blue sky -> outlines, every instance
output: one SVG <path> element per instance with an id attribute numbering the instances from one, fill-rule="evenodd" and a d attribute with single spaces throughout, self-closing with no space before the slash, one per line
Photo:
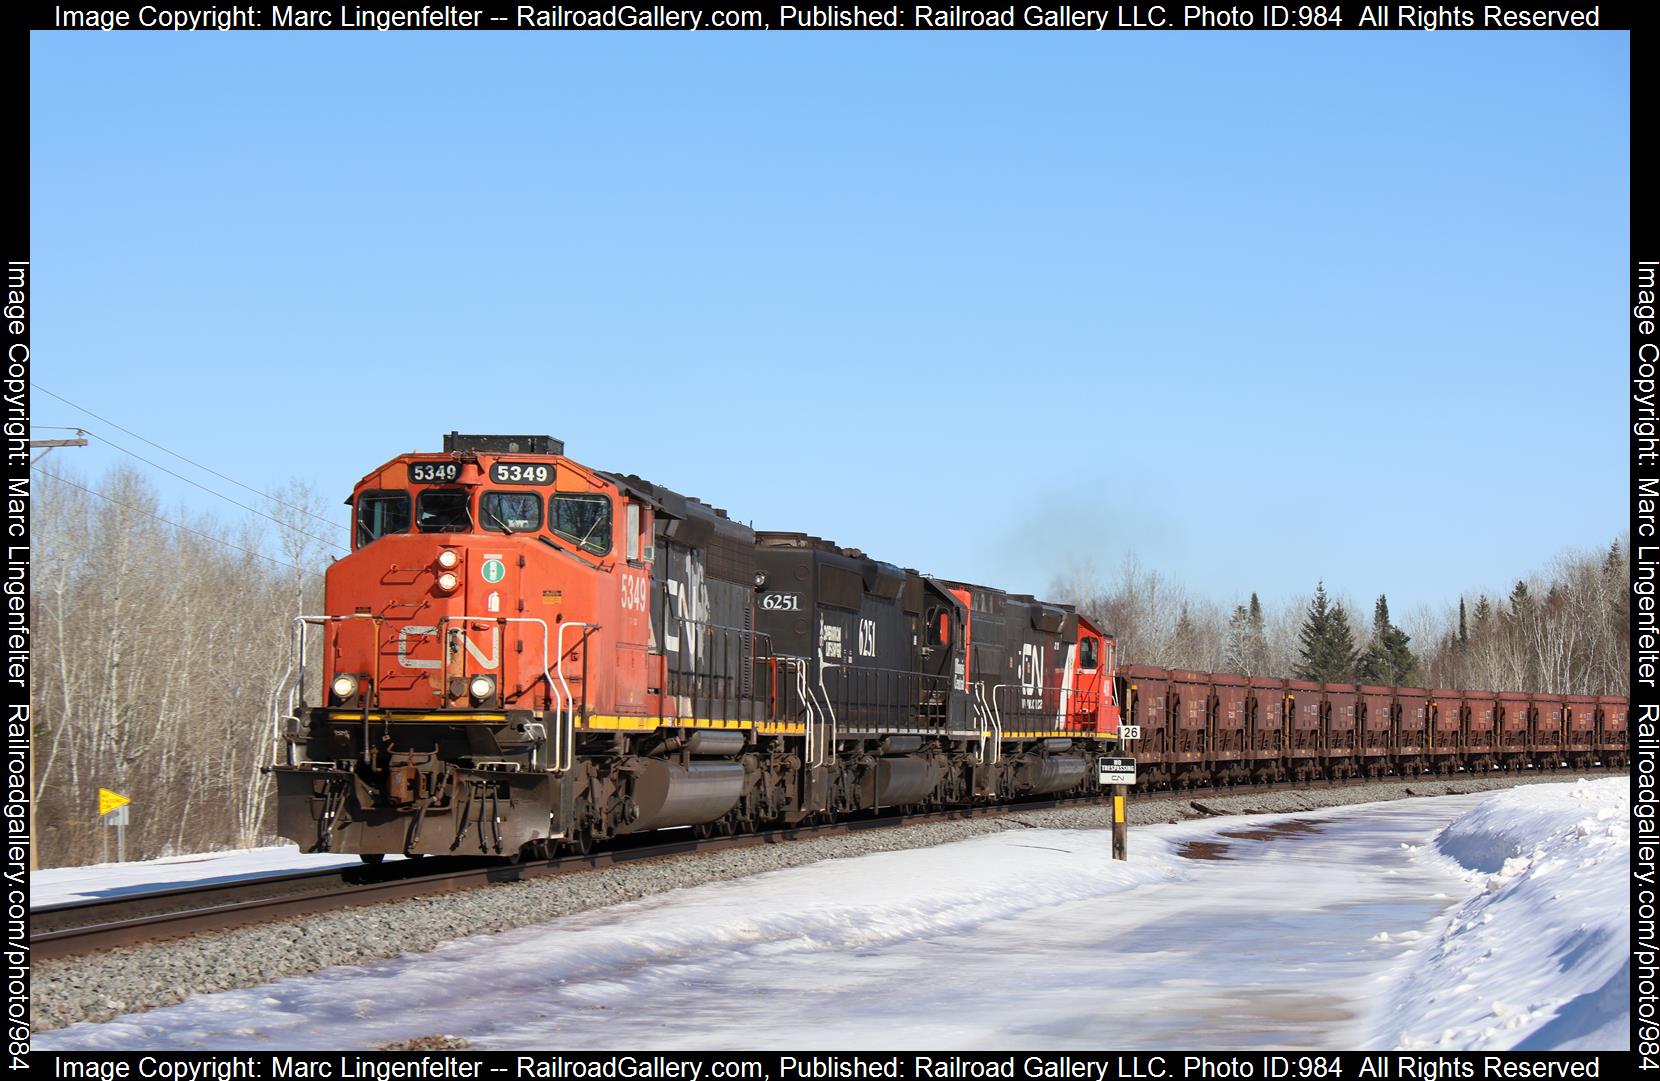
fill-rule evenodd
<path id="1" fill-rule="evenodd" d="M 35 34 L 32 40 L 31 156 L 35 377 L 41 385 L 253 486 L 309 479 L 335 508 L 363 472 L 448 430 L 551 432 L 581 461 L 651 477 L 764 527 L 810 531 L 926 571 L 1037 592 L 1078 560 L 1111 570 L 1128 550 L 1203 596 L 1284 598 L 1325 582 L 1361 599 L 1386 590 L 1398 609 L 1512 581 L 1570 547 L 1601 547 L 1625 528 L 1624 392 L 1629 200 L 1629 42 L 1626 34 L 1426 34 Z M 167 500 L 235 517 L 236 509 L 161 475 Z M 52 461 L 94 473 L 122 456 L 96 444 Z M 35 422 L 102 426 L 40 394 Z"/>

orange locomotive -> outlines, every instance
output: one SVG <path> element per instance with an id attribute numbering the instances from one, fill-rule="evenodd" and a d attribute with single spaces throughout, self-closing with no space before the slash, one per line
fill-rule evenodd
<path id="1" fill-rule="evenodd" d="M 928 577 L 803 534 L 757 533 L 714 508 L 630 476 L 592 470 L 564 456 L 562 443 L 547 436 L 450 436 L 442 453 L 402 455 L 364 477 L 353 491 L 353 551 L 327 570 L 324 615 L 300 618 L 296 635 L 301 666 L 321 648 L 323 703 L 298 703 L 281 736 L 277 763 L 280 832 L 314 851 L 540 857 L 625 833 L 679 826 L 728 833 L 879 809 L 1097 792 L 1096 761 L 1115 747 L 1118 727 L 1112 640 L 1064 605 Z"/>

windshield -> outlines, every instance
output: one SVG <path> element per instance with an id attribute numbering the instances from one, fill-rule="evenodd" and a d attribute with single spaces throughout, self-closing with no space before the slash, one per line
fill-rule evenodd
<path id="1" fill-rule="evenodd" d="M 594 495 L 554 496 L 551 500 L 551 528 L 557 533 L 573 540 L 589 552 L 600 556 L 610 551 L 612 542 L 611 531 L 611 504 L 607 497 Z"/>
<path id="2" fill-rule="evenodd" d="M 366 492 L 358 499 L 356 539 L 357 546 L 362 547 L 389 533 L 401 533 L 408 530 L 410 523 L 410 499 L 407 492 Z"/>
<path id="3" fill-rule="evenodd" d="M 430 489 L 420 493 L 417 500 L 416 521 L 418 529 L 424 532 L 465 532 L 471 528 L 467 492 L 460 489 Z"/>
<path id="4" fill-rule="evenodd" d="M 481 499 L 480 514 L 481 524 L 484 529 L 511 532 L 533 531 L 540 528 L 542 519 L 541 497 L 538 493 L 521 491 L 515 492 L 492 491 L 485 494 Z"/>

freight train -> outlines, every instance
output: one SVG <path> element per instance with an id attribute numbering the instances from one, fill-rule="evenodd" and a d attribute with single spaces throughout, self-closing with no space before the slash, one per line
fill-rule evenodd
<path id="1" fill-rule="evenodd" d="M 1116 680 L 1126 719 L 1126 752 L 1137 758 L 1138 784 L 1165 788 L 1437 775 L 1498 770 L 1620 768 L 1629 765 L 1625 696 L 1553 695 L 1328 683 L 1195 672 L 1134 665 L 1119 670 Z"/>
<path id="2" fill-rule="evenodd" d="M 1067 605 L 916 572 L 804 533 L 754 531 L 713 506 L 638 478 L 582 466 L 552 437 L 449 433 L 440 452 L 400 455 L 365 476 L 351 493 L 352 550 L 326 571 L 324 612 L 295 620 L 296 698 L 277 732 L 278 829 L 306 850 L 348 853 L 543 858 L 630 834 L 681 826 L 705 836 L 832 820 L 838 816 L 1099 793 L 1099 760 L 1129 751 L 1141 759 L 1146 783 L 1173 787 L 1602 760 L 1624 732 L 1624 701 L 1602 700 L 1589 730 L 1580 700 L 1312 685 L 1135 667 L 1116 672 L 1113 638 Z M 320 656 L 321 702 L 304 696 Z"/>

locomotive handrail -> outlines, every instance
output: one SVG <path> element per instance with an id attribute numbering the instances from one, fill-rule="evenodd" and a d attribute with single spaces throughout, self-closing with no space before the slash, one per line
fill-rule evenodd
<path id="1" fill-rule="evenodd" d="M 368 619 L 378 624 L 383 617 L 370 613 L 353 613 L 342 615 L 299 615 L 291 619 L 296 631 L 297 675 L 295 685 L 289 696 L 288 712 L 290 716 L 298 718 L 306 707 L 304 696 L 306 671 L 306 628 L 311 625 L 324 626 L 330 623 L 353 619 Z M 273 765 L 277 765 L 277 753 L 286 746 L 283 756 L 288 765 L 293 765 L 293 744 L 284 740 L 279 718 L 274 730 Z M 379 649 L 375 653 L 375 670 L 372 675 L 372 687 L 379 689 Z M 291 656 L 283 678 L 296 667 L 295 658 Z"/>
<path id="2" fill-rule="evenodd" d="M 459 615 L 447 614 L 438 618 L 437 631 L 446 651 L 450 650 L 446 625 L 451 621 L 493 623 L 535 623 L 543 629 L 543 661 L 542 672 L 549 685 L 550 700 L 554 695 L 553 680 L 548 657 L 548 628 L 545 620 L 539 617 L 505 617 L 497 615 Z M 498 684 L 498 699 L 502 689 Z"/>
<path id="3" fill-rule="evenodd" d="M 306 627 L 310 625 L 322 626 L 336 622 L 367 619 L 377 623 L 383 621 L 384 617 L 371 613 L 351 613 L 342 615 L 300 615 L 293 618 L 292 622 L 296 625 L 299 640 L 298 663 L 299 672 L 295 690 L 298 708 L 304 709 L 305 650 Z M 373 674 L 374 686 L 378 688 L 378 671 L 379 653 L 375 651 L 376 669 Z"/>
<path id="4" fill-rule="evenodd" d="M 1010 684 L 997 684 L 992 687 L 990 698 L 996 743 L 996 753 L 992 762 L 1001 761 L 1001 745 L 1004 727 L 998 695 L 999 691 L 1007 690 L 1016 685 Z"/>
<path id="5" fill-rule="evenodd" d="M 984 681 L 975 681 L 971 685 L 974 689 L 973 701 L 978 718 L 980 734 L 980 747 L 979 764 L 984 765 L 995 764 L 1001 757 L 1001 725 L 992 715 L 992 708 L 987 704 Z M 988 754 L 988 724 L 992 730 L 990 734 L 996 737 L 990 741 L 990 750 Z"/>
<path id="6" fill-rule="evenodd" d="M 556 670 L 559 687 L 562 693 L 563 705 L 556 704 L 555 714 L 557 727 L 555 735 L 555 756 L 549 767 L 551 772 L 558 773 L 568 772 L 574 762 L 574 734 L 575 728 L 574 699 L 564 672 L 564 632 L 571 627 L 581 627 L 597 631 L 598 625 L 582 621 L 565 621 L 560 623 L 556 641 L 557 653 Z M 585 644 L 587 636 L 586 631 L 582 637 Z"/>
<path id="7" fill-rule="evenodd" d="M 700 687 L 705 688 L 711 707 L 718 696 L 723 702 L 743 698 L 742 682 L 734 689 L 734 681 L 753 680 L 753 666 L 764 654 L 772 656 L 771 634 L 754 629 L 730 626 L 702 620 L 677 618 L 675 622 L 687 635 L 675 634 L 677 643 L 694 633 L 703 635 L 703 645 L 694 652 L 682 645 L 674 651 L 681 667 L 665 666 L 665 693 L 678 697 L 684 692 L 691 701 L 691 710 L 695 715 Z M 689 652 L 693 658 L 689 668 L 683 666 Z M 734 642 L 737 650 L 737 664 L 732 663 Z M 717 634 L 719 663 L 717 667 Z"/>
<path id="8" fill-rule="evenodd" d="M 801 700 L 805 711 L 804 754 L 803 764 L 809 768 L 822 765 L 822 757 L 816 754 L 817 743 L 815 738 L 818 730 L 816 719 L 817 713 L 816 703 L 808 687 L 807 658 L 784 655 L 773 655 L 773 660 L 782 662 L 794 672 L 796 693 Z"/>
<path id="9" fill-rule="evenodd" d="M 1032 731 L 1038 728 L 1026 726 L 1026 720 L 1053 723 L 1056 732 L 1075 730 L 1070 727 L 1080 711 L 1101 705 L 1100 692 L 1081 690 L 1063 683 L 1040 686 L 1034 690 L 1040 699 L 1054 698 L 1059 704 L 1054 712 L 1041 708 L 1011 709 L 1011 717 L 1020 719 L 1022 723 L 1015 731 Z M 1006 726 L 1002 715 L 998 692 L 1018 688 L 1026 691 L 1025 685 L 999 684 L 993 688 L 991 700 L 1000 726 Z"/>
<path id="10" fill-rule="evenodd" d="M 827 681 L 826 691 L 832 683 L 837 689 L 830 693 L 832 703 L 839 710 L 838 725 L 845 722 L 852 731 L 895 723 L 895 716 L 904 717 L 904 724 L 922 727 L 925 719 L 918 715 L 932 704 L 945 708 L 944 720 L 949 723 L 950 677 L 943 674 L 854 663 L 827 666 L 836 673 L 835 679 Z"/>
<path id="11" fill-rule="evenodd" d="M 827 759 L 835 744 L 837 723 L 834 709 L 824 682 L 824 673 L 827 666 L 823 654 L 822 647 L 818 651 L 818 687 L 823 704 L 827 721 L 825 726 L 827 734 L 823 741 L 824 745 L 824 753 L 820 755 L 820 763 Z"/>

